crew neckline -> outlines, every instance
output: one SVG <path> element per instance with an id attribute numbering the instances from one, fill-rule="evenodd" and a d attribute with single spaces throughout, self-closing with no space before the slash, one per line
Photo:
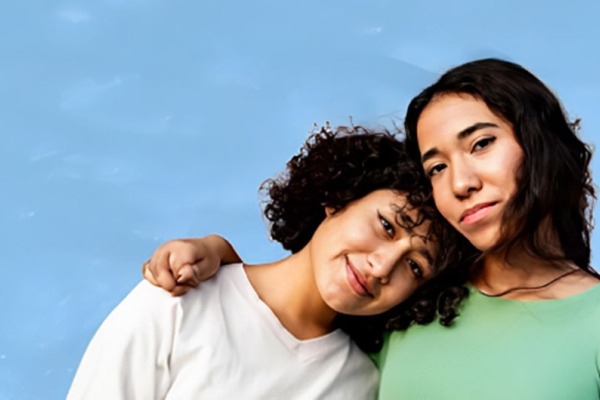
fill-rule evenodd
<path id="1" fill-rule="evenodd" d="M 485 299 L 490 302 L 500 302 L 520 304 L 547 304 L 566 303 L 572 301 L 577 301 L 600 291 L 600 283 L 597 283 L 589 288 L 569 296 L 559 298 L 545 299 L 520 300 L 501 297 L 495 297 L 487 295 L 481 291 L 473 284 L 469 284 L 468 287 L 470 294 Z"/>

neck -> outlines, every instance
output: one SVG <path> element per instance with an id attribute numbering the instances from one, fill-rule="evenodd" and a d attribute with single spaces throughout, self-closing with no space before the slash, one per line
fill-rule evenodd
<path id="1" fill-rule="evenodd" d="M 579 268 L 570 262 L 555 263 L 535 257 L 525 251 L 515 252 L 508 255 L 504 254 L 499 255 L 493 254 L 486 255 L 482 260 L 480 269 L 473 279 L 473 284 L 484 293 L 495 296 L 499 294 L 503 297 L 524 300 L 532 300 L 564 297 L 578 288 L 569 287 L 574 281 L 570 278 L 581 276 Z"/>
<path id="2" fill-rule="evenodd" d="M 480 270 L 473 281 L 476 286 L 486 293 L 499 293 L 517 287 L 532 287 L 541 285 L 565 271 L 574 268 L 570 263 L 559 263 L 567 265 L 560 265 L 535 256 L 522 245 L 505 251 L 486 254 L 482 260 Z M 536 242 L 543 243 L 547 252 L 559 258 L 564 256 L 557 233 L 553 228 L 550 218 L 546 217 L 541 223 L 536 233 Z"/>
<path id="3" fill-rule="evenodd" d="M 298 339 L 304 340 L 321 336 L 333 330 L 334 320 L 337 313 L 324 302 L 316 285 L 314 273 L 305 250 L 303 250 L 291 256 L 273 263 L 244 267 L 250 282 L 262 301 L 266 303 L 287 330 Z"/>

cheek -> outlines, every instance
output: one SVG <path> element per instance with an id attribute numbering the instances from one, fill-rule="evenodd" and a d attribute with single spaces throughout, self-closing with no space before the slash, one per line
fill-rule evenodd
<path id="1" fill-rule="evenodd" d="M 511 177 L 511 181 L 515 188 L 516 190 L 516 187 L 521 178 L 521 175 L 524 161 L 522 155 L 521 156 L 516 158 L 513 162 L 511 170 L 513 171 L 513 173 Z"/>
<path id="2" fill-rule="evenodd" d="M 520 148 L 516 148 L 514 153 L 508 153 L 504 155 L 505 163 L 501 167 L 489 172 L 488 176 L 497 176 L 495 183 L 509 193 L 512 198 L 515 194 L 521 178 L 520 177 L 523 166 L 523 159 Z"/>
<path id="3" fill-rule="evenodd" d="M 512 179 L 516 182 L 519 172 L 523 166 L 524 160 L 524 156 L 522 148 L 517 143 L 513 143 L 511 146 L 507 146 L 503 155 L 502 156 L 505 161 L 504 169 L 507 171 L 512 171 Z"/>
<path id="4" fill-rule="evenodd" d="M 412 295 L 416 290 L 418 286 L 411 272 L 401 266 L 399 266 L 393 279 L 387 289 L 386 297 L 387 307 L 390 308 L 399 304 Z"/>
<path id="5" fill-rule="evenodd" d="M 340 268 L 335 268 L 338 266 L 327 263 L 323 263 L 322 268 L 319 268 L 316 272 L 315 277 L 317 289 L 321 297 L 328 306 L 339 312 L 339 305 L 344 303 L 346 290 Z"/>
<path id="6" fill-rule="evenodd" d="M 389 293 L 384 300 L 377 304 L 377 313 L 385 312 L 397 306 L 410 297 L 415 290 L 404 285 L 393 293 Z"/>

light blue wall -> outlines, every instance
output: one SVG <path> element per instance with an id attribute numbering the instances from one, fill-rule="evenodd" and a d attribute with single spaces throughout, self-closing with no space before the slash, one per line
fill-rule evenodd
<path id="1" fill-rule="evenodd" d="M 83 350 L 100 322 L 140 277 L 140 266 L 158 244 L 173 237 L 197 236 L 216 231 L 227 235 L 249 262 L 264 261 L 283 254 L 268 242 L 258 205 L 256 189 L 262 180 L 275 174 L 300 145 L 314 122 L 373 124 L 399 122 L 410 98 L 447 68 L 474 58 L 499 55 L 529 67 L 559 93 L 572 117 L 583 117 L 583 137 L 597 144 L 600 130 L 600 33 L 598 1 L 465 1 L 307 0 L 303 1 L 163 0 L 34 1 L 8 0 L 0 1 L 0 266 L 0 399 L 63 399 Z"/>

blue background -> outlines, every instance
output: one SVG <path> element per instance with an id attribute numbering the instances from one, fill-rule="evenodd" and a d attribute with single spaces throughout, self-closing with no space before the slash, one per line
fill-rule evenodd
<path id="1" fill-rule="evenodd" d="M 189 0 L 1 1 L 0 6 L 0 261 L 0 399 L 63 399 L 85 346 L 100 322 L 140 278 L 140 267 L 157 245 L 168 239 L 220 232 L 229 238 L 249 262 L 267 261 L 283 254 L 276 245 L 267 241 L 256 189 L 262 181 L 280 171 L 287 159 L 298 149 L 314 123 L 363 124 L 370 126 L 400 122 L 409 99 L 449 67 L 478 57 L 497 56 L 519 62 L 537 74 L 559 94 L 571 116 L 583 118 L 582 137 L 596 143 L 600 129 L 600 51 L 600 3 L 596 0 L 440 1 L 326 0 L 282 1 Z"/>

